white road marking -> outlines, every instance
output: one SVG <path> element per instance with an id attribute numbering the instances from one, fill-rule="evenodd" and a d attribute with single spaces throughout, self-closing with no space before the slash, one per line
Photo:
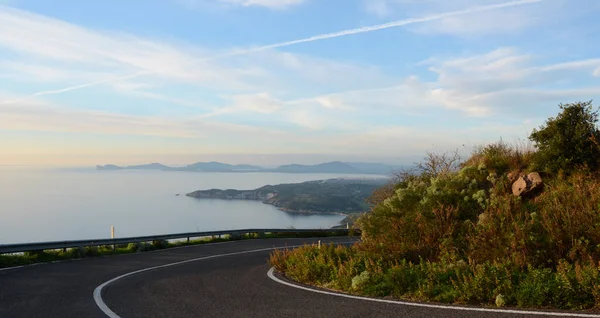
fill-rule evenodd
<path id="1" fill-rule="evenodd" d="M 488 312 L 514 314 L 540 315 L 549 316 L 572 317 L 593 317 L 598 318 L 600 315 L 594 314 L 590 314 L 562 312 L 546 312 L 536 311 L 516 310 L 502 309 L 482 308 L 451 306 L 432 304 L 416 303 L 410 302 L 389 300 L 365 297 L 351 295 L 320 290 L 294 284 L 277 278 L 274 274 L 274 269 L 272 266 L 266 275 L 275 282 L 292 287 L 316 293 L 361 300 L 384 303 L 409 306 L 463 311 Z"/>
<path id="2" fill-rule="evenodd" d="M 152 270 L 174 266 L 192 262 L 221 257 L 245 254 L 279 249 L 299 247 L 303 245 L 289 245 L 287 246 L 283 246 L 268 248 L 236 252 L 207 256 L 183 261 L 156 266 L 143 269 L 127 273 L 114 278 L 100 285 L 94 290 L 93 295 L 94 300 L 99 308 L 110 318 L 119 318 L 121 317 L 111 310 L 105 303 L 102 298 L 102 290 L 107 286 L 123 278 L 133 275 Z M 354 243 L 354 240 L 349 242 L 332 242 L 336 244 L 341 244 Z"/>
<path id="3" fill-rule="evenodd" d="M 4 268 L 0 268 L 0 271 L 5 271 L 15 269 L 22 268 L 28 266 L 32 266 L 36 264 L 30 264 L 28 265 L 22 265 L 10 267 Z"/>

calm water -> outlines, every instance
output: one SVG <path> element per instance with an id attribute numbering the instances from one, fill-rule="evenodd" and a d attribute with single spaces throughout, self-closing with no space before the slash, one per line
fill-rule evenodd
<path id="1" fill-rule="evenodd" d="M 220 188 L 252 189 L 268 184 L 288 183 L 340 177 L 345 175 L 333 174 L 230 173 L 206 173 L 143 171 L 78 171 L 30 170 L 0 167 L 0 244 L 41 241 L 98 238 L 110 238 L 110 226 L 114 224 L 117 237 L 174 233 L 194 231 L 253 228 L 331 228 L 344 218 L 338 215 L 300 215 L 284 212 L 260 202 L 246 201 L 203 200 L 186 197 L 185 194 L 199 189 Z M 352 175 L 352 177 L 377 177 Z"/>

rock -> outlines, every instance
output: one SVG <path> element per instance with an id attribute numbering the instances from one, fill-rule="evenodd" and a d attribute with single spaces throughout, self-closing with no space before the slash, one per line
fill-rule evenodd
<path id="1" fill-rule="evenodd" d="M 518 171 L 511 171 L 513 172 L 508 173 L 507 177 L 509 182 L 512 184 L 513 183 L 519 178 L 520 174 L 520 172 Z"/>
<path id="2" fill-rule="evenodd" d="M 540 175 L 536 172 L 532 172 L 527 175 L 527 179 L 531 182 L 531 189 L 533 189 L 543 184 L 543 181 Z"/>
<path id="3" fill-rule="evenodd" d="M 522 176 L 521 175 L 512 185 L 512 189 L 513 195 L 517 196 L 521 196 L 527 189 L 527 182 L 526 177 Z"/>
<path id="4" fill-rule="evenodd" d="M 513 195 L 518 196 L 531 198 L 537 195 L 543 191 L 543 181 L 540 175 L 536 172 L 532 172 L 525 176 L 520 176 L 512 185 L 512 189 Z"/>

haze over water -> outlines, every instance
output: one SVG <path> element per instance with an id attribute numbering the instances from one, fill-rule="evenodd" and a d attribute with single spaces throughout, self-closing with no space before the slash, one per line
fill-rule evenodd
<path id="1" fill-rule="evenodd" d="M 0 244 L 23 242 L 101 238 L 110 238 L 110 225 L 114 225 L 118 237 L 229 229 L 256 228 L 329 228 L 338 224 L 344 217 L 340 215 L 302 215 L 283 212 L 272 206 L 252 201 L 203 200 L 184 196 L 193 190 L 217 188 L 252 189 L 268 184 L 291 183 L 341 177 L 383 177 L 370 175 L 254 173 L 212 173 L 141 171 L 50 170 L 0 167 Z"/>

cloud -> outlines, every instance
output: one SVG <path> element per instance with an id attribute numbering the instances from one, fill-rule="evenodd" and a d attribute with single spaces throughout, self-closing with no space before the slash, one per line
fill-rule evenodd
<path id="1" fill-rule="evenodd" d="M 245 6 L 260 6 L 269 8 L 274 9 L 284 9 L 304 3 L 307 0 L 218 0 L 223 3 L 240 5 Z"/>
<path id="2" fill-rule="evenodd" d="M 267 93 L 257 93 L 259 94 L 245 95 L 235 95 L 228 98 L 233 101 L 232 106 L 237 109 L 241 109 L 248 110 L 261 113 L 268 114 L 278 111 L 284 105 L 281 101 L 276 99 L 272 97 Z"/>
<path id="3" fill-rule="evenodd" d="M 126 75 L 79 84 L 59 89 L 38 92 L 31 95 L 37 96 L 63 93 L 92 86 L 136 78 L 141 76 L 158 75 L 167 76 L 178 80 L 199 82 L 216 87 L 244 85 L 238 77 L 247 75 L 253 71 L 222 67 L 218 71 L 212 66 L 218 60 L 305 43 L 370 32 L 391 28 L 446 19 L 451 17 L 476 14 L 513 7 L 517 7 L 541 2 L 546 0 L 519 0 L 509 2 L 475 6 L 453 11 L 394 21 L 382 24 L 317 35 L 301 39 L 288 41 L 246 49 L 237 50 L 203 58 L 195 56 L 207 55 L 198 49 L 193 56 L 182 53 L 169 46 L 146 41 L 132 36 L 92 34 L 86 30 L 63 22 L 18 10 L 8 8 L 0 12 L 0 45 L 7 46 L 14 50 L 30 54 L 38 54 L 42 52 L 47 57 L 63 60 L 86 62 L 94 61 L 96 65 L 113 66 L 117 63 L 137 71 Z M 229 77 L 227 82 L 222 82 L 223 72 L 227 72 Z M 95 49 L 91 50 L 83 43 L 93 43 Z"/>
<path id="4" fill-rule="evenodd" d="M 364 2 L 365 10 L 369 13 L 373 14 L 380 18 L 387 17 L 392 14 L 392 10 L 390 6 L 390 1 L 388 0 L 364 0 Z"/>
<path id="5" fill-rule="evenodd" d="M 535 25 L 548 22 L 546 18 L 550 12 L 558 12 L 565 13 L 562 7 L 562 0 L 544 1 L 529 2 L 530 6 L 513 6 L 509 5 L 492 10 L 481 11 L 476 14 L 448 16 L 411 27 L 410 29 L 418 33 L 431 34 L 443 34 L 465 36 L 504 33 L 516 32 Z M 455 0 L 451 1 L 443 0 L 365 0 L 366 12 L 377 16 L 381 18 L 408 13 L 412 15 L 426 15 L 433 7 L 437 10 L 450 11 L 466 7 L 489 6 L 500 4 L 508 4 L 512 2 L 503 2 L 496 0 Z"/>
<path id="6" fill-rule="evenodd" d="M 351 109 L 351 107 L 347 106 L 342 99 L 341 99 L 336 96 L 321 96 L 315 98 L 315 101 L 324 107 L 329 109 L 333 109 L 346 110 Z"/>
<path id="7" fill-rule="evenodd" d="M 436 88 L 433 92 L 439 103 L 453 109 L 461 109 L 476 115 L 487 115 L 518 111 L 523 102 L 518 96 L 523 97 L 523 91 L 541 97 L 542 92 L 554 92 L 555 97 L 569 94 L 567 88 L 558 89 L 550 86 L 559 84 L 566 80 L 580 80 L 585 77 L 590 78 L 595 67 L 600 66 L 600 59 L 589 59 L 545 65 L 535 65 L 533 56 L 526 54 L 521 54 L 512 48 L 502 48 L 487 53 L 464 58 L 449 59 L 431 66 L 430 70 L 437 74 Z M 499 95 L 514 96 L 510 100 L 497 98 Z M 529 112 L 538 108 L 531 104 Z M 539 98 L 538 103 L 547 99 Z"/>
<path id="8" fill-rule="evenodd" d="M 284 132 L 268 128 L 204 120 L 200 117 L 176 117 L 140 116 L 120 114 L 98 111 L 87 111 L 74 108 L 62 107 L 38 100 L 29 100 L 15 105 L 0 106 L 0 126 L 7 130 L 87 133 L 131 135 L 180 138 L 193 138 L 197 139 L 214 138 L 221 140 L 225 137 L 235 135 L 243 135 L 247 138 L 253 137 L 267 139 L 287 134 Z"/>
<path id="9" fill-rule="evenodd" d="M 150 138 L 153 149 L 172 142 L 186 145 L 187 149 L 234 149 L 241 151 L 351 153 L 356 151 L 383 154 L 395 151 L 418 153 L 437 145 L 450 147 L 466 141 L 493 141 L 502 136 L 524 136 L 528 129 L 556 112 L 556 104 L 600 95 L 597 79 L 600 59 L 594 58 L 546 63 L 553 55 L 542 56 L 513 47 L 504 47 L 480 53 L 435 55 L 408 69 L 415 74 L 402 73 L 364 63 L 341 61 L 280 51 L 274 48 L 419 22 L 424 19 L 406 19 L 396 23 L 329 34 L 274 45 L 225 51 L 208 49 L 178 42 L 138 37 L 122 33 L 100 32 L 9 8 L 11 14 L 0 13 L 0 50 L 10 53 L 0 63 L 0 79 L 8 79 L 2 89 L 14 94 L 0 96 L 0 127 L 7 130 L 65 132 L 70 136 L 98 136 L 107 141 L 117 135 L 127 138 Z M 430 22 L 447 16 L 429 15 Z M 35 89 L 38 93 L 27 96 L 25 89 Z M 166 109 L 174 104 L 188 108 Z M 76 90 L 91 87 L 79 96 Z M 152 142 L 169 138 L 169 143 Z M 7 31 L 21 29 L 20 35 Z"/>
<path id="10" fill-rule="evenodd" d="M 21 82 L 38 82 L 42 83 L 47 82 L 62 82 L 71 80 L 76 81 L 91 81 L 105 78 L 106 79 L 110 78 L 112 74 L 101 71 L 84 71 L 73 68 L 65 67 L 58 67 L 54 65 L 49 65 L 34 61 L 13 61 L 5 60 L 0 62 L 0 70 L 2 70 L 0 77 L 2 77 Z"/>
<path id="11" fill-rule="evenodd" d="M 80 80 L 73 85 L 61 88 L 37 92 L 31 96 L 58 94 L 84 88 L 128 80 L 144 75 L 150 80 L 166 79 L 175 83 L 188 83 L 216 88 L 226 87 L 234 89 L 251 89 L 250 79 L 260 76 L 262 70 L 250 65 L 239 65 L 231 66 L 208 60 L 215 52 L 183 44 L 167 43 L 120 33 L 97 32 L 58 20 L 15 9 L 3 7 L 0 11 L 0 46 L 19 55 L 22 61 L 8 66 L 14 70 L 34 61 L 39 65 L 40 58 L 57 66 L 50 67 L 55 71 L 60 68 L 65 77 L 61 80 Z M 93 80 L 88 80 L 89 74 L 102 73 Z M 34 72 L 40 73 L 45 69 L 49 74 L 50 66 Z M 53 77 L 58 80 L 61 74 L 54 72 Z"/>
<path id="12" fill-rule="evenodd" d="M 274 10 L 284 10 L 296 6 L 298 6 L 308 1 L 306 0 L 174 0 L 177 2 L 189 8 L 206 10 L 213 9 L 227 9 L 240 6 L 245 7 L 250 7 L 254 6 L 258 7 L 262 7 Z"/>
<path id="13" fill-rule="evenodd" d="M 534 55 L 523 53 L 514 48 L 507 47 L 475 55 L 441 58 L 432 58 L 420 63 L 436 77 L 432 80 L 426 80 L 417 76 L 411 76 L 394 85 L 360 90 L 353 90 L 312 97 L 297 101 L 295 103 L 321 102 L 320 106 L 342 105 L 360 116 L 368 113 L 379 118 L 407 115 L 423 117 L 442 109 L 477 118 L 511 118 L 523 116 L 529 117 L 534 116 L 543 117 L 553 115 L 554 109 L 549 108 L 561 102 L 568 102 L 578 98 L 587 99 L 600 96 L 600 85 L 592 81 L 589 87 L 578 86 L 571 88 L 562 83 L 590 80 L 600 65 L 600 59 L 593 58 L 542 65 Z M 343 116 L 353 115 L 345 112 Z"/>

